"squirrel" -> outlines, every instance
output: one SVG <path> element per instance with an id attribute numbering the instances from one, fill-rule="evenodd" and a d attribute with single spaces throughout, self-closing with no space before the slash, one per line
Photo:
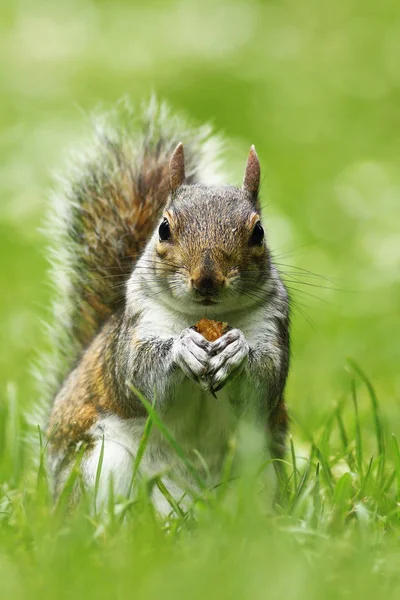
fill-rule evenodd
<path id="1" fill-rule="evenodd" d="M 129 495 L 133 467 L 148 415 L 135 390 L 152 402 L 168 428 L 185 451 L 202 456 L 217 483 L 229 443 L 241 417 L 246 414 L 264 431 L 266 452 L 273 458 L 282 458 L 289 423 L 283 395 L 289 367 L 289 297 L 272 259 L 261 221 L 260 188 L 260 163 L 253 145 L 249 152 L 242 187 L 223 184 L 218 155 L 219 142 L 208 127 L 191 129 L 164 106 L 154 102 L 139 112 L 118 105 L 97 128 L 94 145 L 77 161 L 78 166 L 62 194 L 58 194 L 50 223 L 53 237 L 56 229 L 53 272 L 58 292 L 55 344 L 59 358 L 53 357 L 54 383 L 57 387 L 47 424 L 49 468 L 56 498 L 60 495 L 73 465 L 77 448 L 84 446 L 80 467 L 85 489 L 97 488 L 97 502 L 106 502 L 112 480 L 115 495 Z M 140 474 L 147 476 L 177 468 L 177 460 L 168 443 L 153 429 L 140 465 Z M 192 327 L 203 318 L 228 322 L 229 330 L 212 343 Z M 162 479 L 171 495 L 178 502 L 184 491 L 168 473 Z M 157 511 L 167 515 L 172 508 L 157 488 L 152 494 Z M 100 454 L 102 458 L 100 482 L 96 481 Z M 191 480 L 183 466 L 178 477 Z"/>

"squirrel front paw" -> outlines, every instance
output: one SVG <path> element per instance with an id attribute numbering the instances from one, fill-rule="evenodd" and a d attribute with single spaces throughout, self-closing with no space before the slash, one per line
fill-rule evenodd
<path id="1" fill-rule="evenodd" d="M 249 346 L 242 332 L 238 329 L 232 329 L 211 344 L 211 355 L 206 376 L 210 383 L 211 389 L 215 392 L 219 390 L 233 377 L 240 373 L 247 363 L 249 351 Z"/>
<path id="2" fill-rule="evenodd" d="M 186 376 L 200 384 L 203 388 L 207 389 L 208 385 L 204 378 L 204 376 L 209 366 L 210 355 L 212 344 L 206 340 L 203 336 L 191 328 L 186 328 L 174 342 L 173 349 L 173 362 L 184 372 Z"/>

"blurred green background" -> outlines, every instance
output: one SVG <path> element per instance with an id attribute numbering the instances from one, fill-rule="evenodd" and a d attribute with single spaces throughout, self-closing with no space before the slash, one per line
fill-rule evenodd
<path id="1" fill-rule="evenodd" d="M 0 255 L 0 395 L 11 382 L 25 406 L 35 397 L 30 365 L 45 344 L 45 325 L 51 298 L 46 267 L 46 240 L 40 229 L 55 175 L 65 164 L 65 157 L 85 133 L 87 116 L 93 108 L 108 108 L 125 94 L 138 103 L 154 92 L 196 122 L 211 121 L 227 138 L 226 160 L 232 183 L 240 183 L 248 147 L 254 142 L 262 160 L 265 214 L 271 245 L 287 273 L 297 306 L 293 314 L 293 359 L 287 397 L 292 413 L 309 426 L 317 426 L 330 406 L 346 393 L 350 382 L 345 370 L 346 357 L 353 357 L 374 381 L 392 430 L 399 432 L 400 286 L 400 172 L 398 166 L 400 151 L 400 12 L 397 0 L 383 2 L 340 0 L 330 3 L 313 0 L 270 2 L 250 0 L 180 0 L 171 2 L 90 0 L 10 0 L 0 8 L 0 160 Z M 292 266 L 326 277 L 329 281 L 292 268 Z M 367 413 L 370 404 L 364 403 L 362 410 Z"/>

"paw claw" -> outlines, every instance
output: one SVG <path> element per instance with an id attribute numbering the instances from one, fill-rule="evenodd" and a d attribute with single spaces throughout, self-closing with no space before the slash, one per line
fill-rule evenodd
<path id="1" fill-rule="evenodd" d="M 198 383 L 202 389 L 209 392 L 215 397 L 215 393 L 223 388 L 226 383 L 238 372 L 242 369 L 248 356 L 249 348 L 242 332 L 237 329 L 232 329 L 214 342 L 209 342 L 194 329 L 188 328 L 174 341 L 174 363 L 181 368 L 185 375 Z"/>

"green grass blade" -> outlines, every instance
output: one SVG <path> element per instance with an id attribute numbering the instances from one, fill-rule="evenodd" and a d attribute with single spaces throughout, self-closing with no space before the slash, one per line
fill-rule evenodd
<path id="1" fill-rule="evenodd" d="M 129 497 L 134 485 L 139 472 L 140 467 L 150 436 L 151 430 L 152 432 L 153 422 L 151 416 L 148 416 L 138 448 L 134 463 L 131 484 L 130 484 L 128 497 Z"/>
<path id="2" fill-rule="evenodd" d="M 311 469 L 311 461 L 312 453 L 307 463 L 299 483 L 298 487 L 295 492 L 295 495 L 292 502 L 290 507 L 289 514 L 292 514 L 298 503 L 305 488 L 306 484 L 308 480 Z"/>
<path id="3" fill-rule="evenodd" d="M 107 509 L 107 511 L 109 520 L 109 524 L 110 530 L 114 530 L 117 523 L 115 512 L 115 493 L 114 478 L 111 476 L 108 481 Z"/>
<path id="4" fill-rule="evenodd" d="M 321 505 L 320 482 L 320 478 L 319 474 L 320 468 L 320 463 L 317 463 L 316 468 L 314 485 L 313 492 L 313 513 L 311 518 L 311 522 L 312 528 L 316 530 L 319 524 L 321 513 Z"/>
<path id="5" fill-rule="evenodd" d="M 371 382 L 362 369 L 353 361 L 349 359 L 349 363 L 353 369 L 358 375 L 365 385 L 368 391 L 372 405 L 375 428 L 378 449 L 379 457 L 379 479 L 383 476 L 385 460 L 385 437 L 379 403 L 375 390 Z"/>
<path id="6" fill-rule="evenodd" d="M 40 426 L 38 425 L 39 451 L 39 463 L 37 471 L 36 484 L 36 491 L 38 495 L 43 499 L 46 504 L 49 499 L 49 490 L 45 460 L 46 445 L 43 442 L 43 435 Z"/>
<path id="7" fill-rule="evenodd" d="M 318 447 L 315 447 L 315 451 L 320 462 L 322 467 L 322 471 L 330 493 L 332 497 L 333 495 L 333 480 L 332 473 L 330 469 L 329 465 L 325 457 Z"/>
<path id="8" fill-rule="evenodd" d="M 158 477 L 156 481 L 156 485 L 160 492 L 166 499 L 171 506 L 178 517 L 183 518 L 185 517 L 185 513 L 182 509 L 178 503 L 173 497 L 160 477 Z"/>
<path id="9" fill-rule="evenodd" d="M 392 486 L 394 481 L 397 479 L 397 469 L 395 468 L 392 472 L 387 478 L 383 485 L 382 492 L 384 494 L 388 493 L 388 492 Z"/>
<path id="10" fill-rule="evenodd" d="M 38 424 L 37 428 L 38 432 L 39 446 L 39 463 L 37 477 L 37 490 L 41 489 L 43 481 L 44 469 L 44 449 L 43 438 L 40 426 Z"/>
<path id="11" fill-rule="evenodd" d="M 346 506 L 347 507 L 351 498 L 352 478 L 351 474 L 348 471 L 341 476 L 337 482 L 335 487 L 333 499 L 336 506 L 340 508 L 342 512 Z"/>
<path id="12" fill-rule="evenodd" d="M 392 435 L 392 440 L 394 456 L 395 467 L 397 484 L 397 496 L 399 500 L 400 498 L 400 451 L 397 439 L 394 433 Z"/>
<path id="13" fill-rule="evenodd" d="M 22 445 L 20 444 L 21 434 L 21 424 L 19 400 L 16 387 L 13 383 L 8 383 L 6 391 L 6 408 L 4 412 L 6 419 L 5 424 L 4 447 L 3 453 L 8 455 L 8 464 L 4 465 L 5 469 L 5 473 L 12 477 L 13 481 L 17 482 L 22 472 L 23 462 Z"/>
<path id="14" fill-rule="evenodd" d="M 96 515 L 97 509 L 97 499 L 100 482 L 101 475 L 104 457 L 104 446 L 105 444 L 104 435 L 103 435 L 101 447 L 99 457 L 96 473 L 94 491 L 94 495 L 93 500 L 94 512 Z"/>
<path id="15" fill-rule="evenodd" d="M 354 377 L 351 380 L 351 394 L 354 408 L 355 418 L 355 431 L 356 453 L 356 459 L 357 467 L 361 480 L 363 477 L 363 442 L 361 430 L 361 425 L 359 415 L 357 396 L 355 382 Z"/>
<path id="16" fill-rule="evenodd" d="M 237 441 L 235 437 L 231 437 L 228 444 L 228 450 L 223 463 L 222 472 L 220 483 L 217 487 L 217 500 L 221 503 L 227 492 L 229 488 L 229 484 L 231 480 L 236 452 L 237 450 Z"/>
<path id="17" fill-rule="evenodd" d="M 148 400 L 137 390 L 130 384 L 128 383 L 129 386 L 132 391 L 140 400 L 146 409 L 153 422 L 163 435 L 187 469 L 200 489 L 205 490 L 207 489 L 207 484 L 199 474 L 195 467 L 187 457 L 185 452 L 165 425 L 157 412 Z"/>
<path id="18" fill-rule="evenodd" d="M 289 438 L 292 463 L 293 473 L 293 480 L 294 490 L 297 490 L 298 486 L 298 475 L 296 458 L 294 444 L 292 435 L 290 435 Z"/>
<path id="19" fill-rule="evenodd" d="M 374 460 L 374 457 L 371 457 L 368 466 L 367 471 L 365 475 L 362 480 L 362 483 L 361 488 L 359 493 L 359 497 L 362 498 L 364 497 L 367 491 L 370 478 L 372 472 L 372 468 Z"/>
<path id="20" fill-rule="evenodd" d="M 343 449 L 347 451 L 349 444 L 348 436 L 345 427 L 342 415 L 342 413 L 344 402 L 342 401 L 338 403 L 335 413 L 336 418 L 339 430 L 339 433 L 340 437 L 343 447 Z"/>
<path id="21" fill-rule="evenodd" d="M 198 459 L 205 474 L 206 474 L 206 478 L 208 482 L 211 482 L 212 478 L 209 467 L 205 459 L 199 451 L 195 448 L 193 452 Z"/>
<path id="22" fill-rule="evenodd" d="M 66 513 L 71 504 L 71 500 L 73 496 L 75 486 L 78 484 L 78 480 L 81 474 L 81 465 L 87 446 L 83 443 L 76 453 L 74 462 L 64 486 L 59 496 L 55 509 L 56 516 L 60 517 Z"/>

